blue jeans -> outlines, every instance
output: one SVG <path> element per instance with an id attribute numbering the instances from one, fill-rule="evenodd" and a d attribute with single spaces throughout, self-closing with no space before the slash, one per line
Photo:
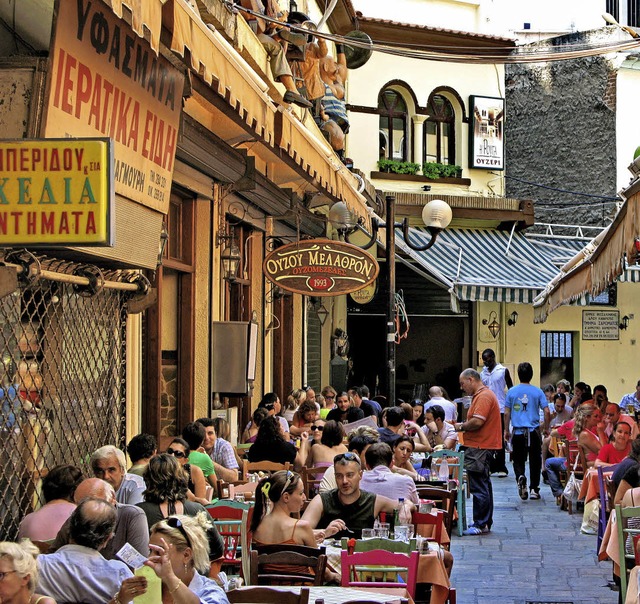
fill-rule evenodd
<path id="1" fill-rule="evenodd" d="M 566 471 L 567 468 L 566 463 L 566 458 L 558 457 L 554 457 L 552 458 L 547 458 L 545 465 L 545 469 L 547 472 L 549 484 L 554 496 L 559 497 L 563 492 L 563 488 L 559 476 L 560 471 Z"/>
<path id="2" fill-rule="evenodd" d="M 467 469 L 467 473 L 469 482 L 469 488 L 473 498 L 473 524 L 479 528 L 487 527 L 491 528 L 493 521 L 493 494 L 490 476 L 490 465 L 493 455 L 486 458 L 486 464 L 482 471 L 478 472 Z"/>

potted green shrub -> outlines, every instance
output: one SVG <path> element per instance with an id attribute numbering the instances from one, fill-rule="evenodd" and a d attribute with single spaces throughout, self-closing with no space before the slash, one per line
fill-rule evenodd
<path id="1" fill-rule="evenodd" d="M 462 168 L 457 165 L 443 164 L 436 162 L 425 162 L 422 166 L 422 172 L 424 176 L 431 179 L 448 178 L 460 178 L 462 174 Z"/>
<path id="2" fill-rule="evenodd" d="M 381 159 L 377 162 L 379 171 L 398 174 L 405 174 L 416 175 L 421 166 L 416 163 L 385 159 Z"/>

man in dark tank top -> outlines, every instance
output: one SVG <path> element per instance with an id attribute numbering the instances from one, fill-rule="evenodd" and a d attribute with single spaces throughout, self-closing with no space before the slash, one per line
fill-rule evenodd
<path id="1" fill-rule="evenodd" d="M 309 522 L 314 529 L 322 530 L 324 537 L 330 537 L 343 531 L 354 533 L 356 537 L 360 537 L 363 528 L 372 528 L 375 520 L 381 512 L 393 514 L 399 506 L 398 501 L 359 489 L 362 476 L 362 468 L 360 458 L 352 452 L 337 455 L 334 459 L 334 465 L 337 488 L 318 494 L 310 503 L 303 515 L 303 519 Z M 410 518 L 414 505 L 405 501 L 403 505 L 403 509 L 399 511 L 403 518 Z"/>

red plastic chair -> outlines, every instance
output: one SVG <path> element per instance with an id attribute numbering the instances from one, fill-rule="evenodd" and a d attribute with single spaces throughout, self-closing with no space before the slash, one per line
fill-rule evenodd
<path id="1" fill-rule="evenodd" d="M 415 599 L 419 553 L 415 551 L 409 554 L 389 552 L 382 550 L 374 550 L 367 552 L 357 552 L 349 554 L 347 550 L 341 550 L 341 564 L 342 574 L 341 583 L 342 587 L 403 587 Z M 383 578 L 390 574 L 395 577 L 395 581 L 378 580 L 366 581 L 360 581 L 359 574 L 364 572 L 372 574 L 383 574 Z M 407 577 L 406 582 L 398 581 L 398 575 L 406 572 Z"/>
<path id="2" fill-rule="evenodd" d="M 412 522 L 414 526 L 414 532 L 417 536 L 419 533 L 419 525 L 431 525 L 435 527 L 432 535 L 429 539 L 434 541 L 441 545 L 442 543 L 442 530 L 446 512 L 443 510 L 435 509 L 430 513 L 421 513 L 417 511 L 412 511 Z"/>

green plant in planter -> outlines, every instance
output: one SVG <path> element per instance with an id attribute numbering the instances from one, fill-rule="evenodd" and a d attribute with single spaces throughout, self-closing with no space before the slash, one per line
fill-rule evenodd
<path id="1" fill-rule="evenodd" d="M 433 179 L 452 177 L 460 177 L 462 173 L 462 168 L 457 165 L 442 164 L 437 162 L 425 162 L 422 167 L 423 175 L 428 178 Z"/>
<path id="2" fill-rule="evenodd" d="M 381 159 L 377 162 L 379 171 L 400 174 L 408 174 L 415 175 L 420 168 L 420 164 L 409 162 L 404 162 L 396 160 Z"/>

